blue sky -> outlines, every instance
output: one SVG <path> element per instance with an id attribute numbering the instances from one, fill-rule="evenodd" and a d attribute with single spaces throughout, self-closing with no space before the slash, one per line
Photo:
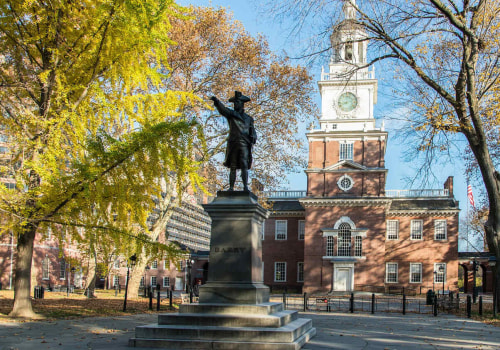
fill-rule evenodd
<path id="1" fill-rule="evenodd" d="M 289 29 L 275 21 L 263 11 L 262 5 L 265 1 L 233 0 L 179 0 L 178 3 L 182 5 L 188 5 L 224 7 L 233 12 L 234 18 L 242 23 L 247 31 L 253 35 L 262 34 L 267 38 L 271 49 L 276 52 L 286 52 L 291 45 L 288 39 Z M 407 189 L 405 178 L 415 175 L 410 163 L 403 162 L 402 153 L 403 145 L 391 135 L 391 122 L 386 121 L 386 130 L 390 132 L 386 155 L 386 168 L 389 169 L 387 180 L 387 189 Z M 454 190 L 455 198 L 459 200 L 462 211 L 460 216 L 464 217 L 467 210 L 466 179 L 464 173 L 464 166 L 462 160 L 458 160 L 452 164 L 447 164 L 437 172 L 439 177 L 436 183 L 431 187 L 437 189 L 442 188 L 447 176 L 454 176 Z M 390 81 L 380 75 L 384 67 L 378 66 L 376 70 L 378 74 L 379 88 L 378 103 L 375 107 L 375 118 L 380 118 L 384 115 L 390 113 L 391 101 L 392 96 L 389 92 Z M 289 189 L 306 190 L 306 177 L 304 173 L 288 175 Z M 309 73 L 318 81 L 320 74 L 320 67 L 313 67 Z M 314 96 L 319 106 L 320 99 L 319 92 Z M 465 250 L 465 245 L 462 241 L 459 247 L 461 251 Z M 319 62 L 326 68 L 327 62 Z"/>

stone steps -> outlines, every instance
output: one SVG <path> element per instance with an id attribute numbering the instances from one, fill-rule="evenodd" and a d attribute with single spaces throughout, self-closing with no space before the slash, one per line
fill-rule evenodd
<path id="1" fill-rule="evenodd" d="M 182 325 L 189 324 L 193 326 L 207 326 L 230 327 L 268 327 L 277 328 L 285 325 L 297 319 L 297 312 L 289 311 L 281 311 L 270 315 L 249 314 L 247 317 L 237 317 L 240 315 L 234 314 L 207 314 L 187 313 L 171 315 L 159 315 L 158 320 L 158 325 Z"/>
<path id="2" fill-rule="evenodd" d="M 310 339 L 316 335 L 316 328 L 311 328 L 293 342 L 286 343 L 274 342 L 258 342 L 254 341 L 250 342 L 231 340 L 233 341 L 211 340 L 193 340 L 171 339 L 159 339 L 133 338 L 129 340 L 129 346 L 146 348 L 160 348 L 168 350 L 203 350 L 207 349 L 216 350 L 300 350 Z"/>
<path id="3" fill-rule="evenodd" d="M 135 338 L 130 339 L 129 346 L 171 349 L 207 349 L 292 350 L 298 350 L 311 338 L 316 334 L 316 330 L 312 326 L 312 321 L 308 319 L 298 318 L 298 311 L 284 310 L 281 303 L 243 304 L 185 304 L 181 306 L 178 314 L 167 314 L 159 315 L 157 324 L 136 327 Z"/>
<path id="4" fill-rule="evenodd" d="M 283 311 L 283 304 L 278 302 L 265 302 L 267 303 L 253 304 L 219 304 L 215 303 L 201 304 L 181 304 L 179 307 L 179 313 L 182 314 L 186 313 L 209 314 L 223 314 L 264 315 L 268 315 Z"/>

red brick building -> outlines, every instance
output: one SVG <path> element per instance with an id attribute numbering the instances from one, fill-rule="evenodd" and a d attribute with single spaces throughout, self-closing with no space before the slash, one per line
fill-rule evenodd
<path id="1" fill-rule="evenodd" d="M 274 206 L 272 216 L 266 221 L 263 239 L 264 281 L 268 285 L 290 289 L 301 289 L 305 292 L 341 292 L 358 290 L 381 291 L 404 288 L 419 291 L 444 282 L 447 289 L 456 290 L 458 274 L 458 204 L 453 195 L 453 177 L 448 177 L 442 190 L 426 190 L 386 191 L 386 179 L 388 170 L 385 166 L 387 135 L 384 126 L 376 127 L 374 105 L 377 101 L 377 82 L 374 72 L 362 67 L 366 64 L 367 44 L 365 33 L 351 23 L 355 12 L 347 1 L 344 6 L 345 19 L 335 30 L 331 38 L 333 50 L 328 72 L 323 71 L 318 84 L 322 100 L 322 115 L 319 122 L 319 129 L 311 129 L 307 134 L 309 149 L 306 192 L 276 192 L 269 197 Z"/>

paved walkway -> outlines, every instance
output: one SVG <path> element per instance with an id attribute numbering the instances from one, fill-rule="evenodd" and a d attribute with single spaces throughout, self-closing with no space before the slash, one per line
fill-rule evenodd
<path id="1" fill-rule="evenodd" d="M 407 314 L 407 315 L 383 313 L 378 314 L 316 313 L 301 313 L 300 317 L 312 319 L 318 334 L 302 349 L 307 350 L 347 349 L 389 350 L 396 349 L 500 349 L 500 328 L 484 324 L 480 322 L 446 315 L 435 317 L 431 315 Z M 0 322 L 0 350 L 51 349 L 82 349 L 131 350 L 127 346 L 128 339 L 133 336 L 135 326 L 156 322 L 158 315 L 142 314 L 141 315 L 105 318 L 89 318 L 69 320 L 18 323 L 12 322 Z"/>

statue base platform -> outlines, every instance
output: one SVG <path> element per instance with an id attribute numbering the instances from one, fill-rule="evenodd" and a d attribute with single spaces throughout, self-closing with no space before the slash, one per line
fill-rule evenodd
<path id="1" fill-rule="evenodd" d="M 283 303 L 270 303 L 258 304 L 186 304 L 180 305 L 179 314 L 164 314 L 158 316 L 158 324 L 154 324 L 136 327 L 135 338 L 129 339 L 129 346 L 171 349 L 211 349 L 288 350 L 298 350 L 316 334 L 316 329 L 312 327 L 312 320 L 298 318 L 298 311 L 283 310 Z"/>

